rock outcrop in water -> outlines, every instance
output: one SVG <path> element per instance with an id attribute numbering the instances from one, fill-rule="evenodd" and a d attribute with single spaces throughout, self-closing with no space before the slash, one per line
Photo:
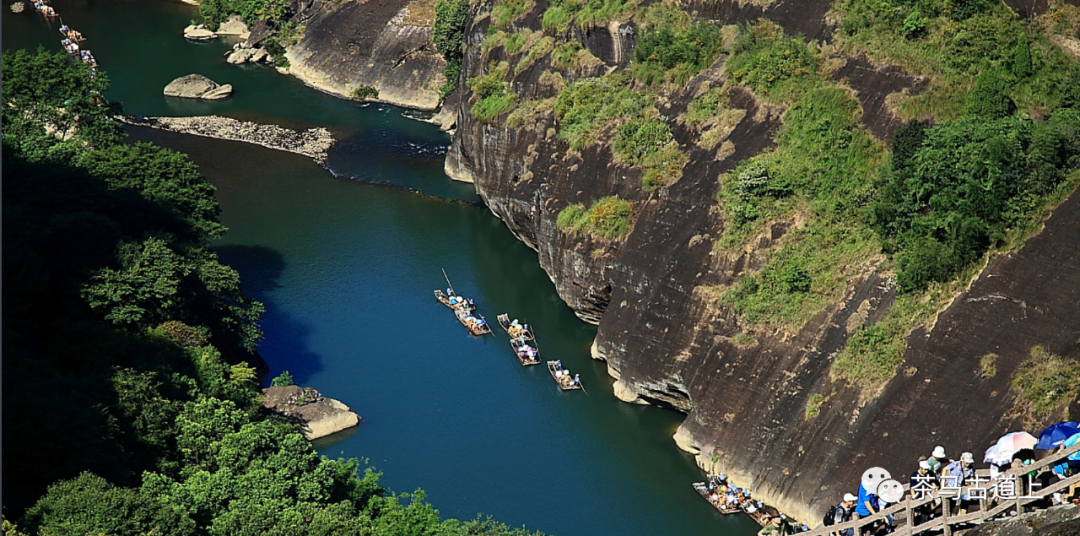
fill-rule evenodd
<path id="1" fill-rule="evenodd" d="M 360 85 L 378 88 L 379 101 L 422 110 L 433 110 L 439 105 L 439 89 L 444 83 L 443 70 L 446 63 L 431 42 L 435 0 L 392 0 L 381 2 L 346 0 L 342 2 L 325 3 L 313 13 L 306 13 L 305 32 L 299 43 L 288 50 L 289 72 L 315 88 L 329 93 L 349 97 Z"/>
<path id="2" fill-rule="evenodd" d="M 264 401 L 263 408 L 267 411 L 283 416 L 291 422 L 297 423 L 306 439 L 315 440 L 356 426 L 361 418 L 346 405 L 337 400 L 324 397 L 312 387 L 303 388 L 293 385 L 280 387 L 271 387 L 263 389 Z"/>
<path id="3" fill-rule="evenodd" d="M 877 464 L 899 473 L 913 469 L 917 456 L 943 444 L 948 452 L 977 451 L 1001 434 L 1022 425 L 1011 415 L 1010 378 L 1035 344 L 1071 358 L 1079 352 L 1080 257 L 1073 253 L 1080 244 L 1080 195 L 1072 195 L 1020 251 L 996 258 L 926 329 L 910 334 L 902 372 L 869 398 L 857 387 L 830 376 L 832 360 L 854 328 L 878 321 L 893 303 L 896 291 L 889 277 L 876 271 L 876 262 L 850 268 L 844 298 L 826 307 L 794 333 L 754 331 L 755 344 L 738 344 L 735 338 L 747 329 L 733 311 L 718 304 L 716 292 L 764 265 L 765 253 L 801 222 L 777 221 L 738 255 L 714 252 L 713 243 L 726 226 L 714 205 L 721 177 L 741 160 L 772 146 L 783 110 L 760 102 L 738 86 L 729 92 L 731 107 L 743 111 L 718 150 L 706 150 L 695 144 L 697 134 L 676 122 L 670 124 L 676 141 L 690 159 L 677 183 L 653 192 L 641 188 L 641 171 L 616 161 L 610 145 L 594 143 L 574 152 L 554 136 L 557 124 L 551 110 L 541 108 L 520 126 L 477 121 L 469 111 L 475 101 L 467 88 L 460 88 L 456 132 L 445 164 L 448 175 L 474 183 L 484 201 L 518 238 L 534 249 L 562 299 L 583 319 L 599 325 L 592 356 L 606 362 L 620 400 L 668 407 L 687 414 L 674 439 L 708 471 L 724 471 L 739 485 L 755 489 L 755 496 L 803 520 L 815 520 L 845 492 L 856 489 L 863 470 Z M 594 59 L 556 70 L 550 53 L 511 75 L 509 84 L 521 102 L 555 97 L 560 83 L 622 69 L 628 66 L 635 41 L 632 27 L 614 24 L 570 31 Z M 866 58 L 839 56 L 835 79 L 847 81 L 863 108 L 862 120 L 873 135 L 885 141 L 900 122 L 885 107 L 885 96 L 902 90 L 921 92 L 926 82 L 893 68 L 873 66 Z M 692 6 L 699 17 L 734 25 L 768 17 L 790 34 L 825 40 L 834 29 L 826 22 L 829 1 L 784 0 L 768 3 L 721 0 Z M 610 240 L 559 230 L 556 220 L 562 208 L 613 194 L 634 204 L 636 221 L 624 239 Z M 482 3 L 468 33 L 463 79 L 481 76 L 489 65 L 509 57 L 503 46 L 483 47 L 490 23 L 491 1 Z M 677 117 L 706 84 L 724 81 L 724 57 L 657 106 L 662 116 Z M 538 30 L 549 1 L 539 0 L 513 27 Z M 980 356 L 999 354 L 996 376 L 978 375 Z M 812 394 L 822 396 L 817 416 L 806 419 L 806 408 Z M 548 70 L 560 71 L 564 80 L 553 82 Z M 1080 414 L 1080 403 L 1074 403 L 1070 415 Z"/>
<path id="4" fill-rule="evenodd" d="M 220 85 L 206 77 L 198 74 L 192 74 L 176 78 L 165 87 L 163 92 L 165 96 L 183 98 L 210 100 L 219 100 L 228 97 L 232 92 L 231 84 Z"/>

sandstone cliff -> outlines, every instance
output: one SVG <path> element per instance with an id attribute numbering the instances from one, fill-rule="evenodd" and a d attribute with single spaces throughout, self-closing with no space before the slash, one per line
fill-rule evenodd
<path id="1" fill-rule="evenodd" d="M 732 108 L 744 111 L 717 151 L 696 145 L 696 132 L 672 123 L 673 136 L 689 159 L 678 181 L 652 192 L 641 188 L 641 171 L 616 160 L 609 143 L 592 143 L 575 152 L 554 136 L 558 122 L 549 107 L 539 106 L 520 126 L 476 120 L 469 110 L 475 99 L 465 87 L 458 106 L 457 129 L 445 164 L 450 177 L 473 182 L 490 209 L 525 243 L 535 250 L 562 298 L 585 320 L 599 325 L 592 356 L 607 363 L 616 396 L 627 402 L 655 404 L 688 414 L 674 439 L 708 471 L 725 471 L 737 484 L 754 489 L 757 497 L 803 520 L 814 520 L 843 493 L 855 490 L 863 470 L 877 464 L 900 474 L 913 469 L 916 457 L 942 444 L 948 452 L 979 451 L 1001 434 L 1022 425 L 1010 416 L 1009 378 L 1034 344 L 1076 359 L 1080 337 L 1080 256 L 1073 252 L 1080 241 L 1080 196 L 1074 194 L 1046 223 L 1046 229 L 1016 253 L 992 259 L 981 275 L 942 312 L 930 330 L 912 333 L 901 371 L 878 392 L 869 393 L 830 376 L 832 361 L 853 328 L 878 321 L 896 298 L 889 274 L 878 273 L 874 262 L 849 268 L 844 297 L 824 308 L 795 332 L 749 329 L 731 310 L 718 304 L 714 291 L 761 267 L 765 253 L 801 222 L 776 221 L 738 255 L 718 254 L 711 245 L 727 225 L 713 203 L 725 174 L 741 160 L 771 146 L 783 110 L 760 102 L 738 86 L 729 93 Z M 603 26 L 570 28 L 567 33 L 591 54 L 568 68 L 556 68 L 551 53 L 512 73 L 508 83 L 521 102 L 553 98 L 564 83 L 626 68 L 634 46 L 633 22 L 619 21 Z M 885 141 L 901 122 L 886 109 L 886 95 L 903 90 L 919 92 L 926 82 L 888 66 L 875 67 L 865 57 L 837 55 L 836 80 L 844 79 L 863 106 L 863 121 L 874 136 Z M 786 0 L 771 2 L 720 1 L 690 4 L 698 16 L 731 25 L 766 17 L 782 25 L 787 34 L 827 40 L 834 29 L 826 21 L 830 2 Z M 556 219 L 563 208 L 614 194 L 635 206 L 633 230 L 620 241 L 560 230 Z M 490 33 L 492 2 L 476 5 L 475 20 L 468 32 L 463 80 L 481 76 L 498 61 L 521 61 L 502 46 L 483 46 Z M 724 57 L 656 106 L 664 117 L 678 117 L 705 85 L 724 82 Z M 541 30 L 540 19 L 550 3 L 538 0 L 509 28 Z M 989 353 L 999 354 L 996 376 L 979 375 L 979 358 Z M 807 404 L 814 393 L 822 397 L 817 417 L 805 418 Z M 737 334 L 752 332 L 754 344 L 736 344 Z M 1080 403 L 1069 414 L 1080 415 Z"/>
<path id="2" fill-rule="evenodd" d="M 432 44 L 432 30 L 435 0 L 393 0 L 385 2 L 362 0 L 345 0 L 340 2 L 319 2 L 303 14 L 306 29 L 300 42 L 289 49 L 286 56 L 290 63 L 289 72 L 315 88 L 334 94 L 349 97 L 358 86 L 373 86 L 380 92 L 377 100 L 397 105 L 424 110 L 434 110 L 438 105 L 439 88 L 444 84 L 443 70 L 445 63 Z"/>

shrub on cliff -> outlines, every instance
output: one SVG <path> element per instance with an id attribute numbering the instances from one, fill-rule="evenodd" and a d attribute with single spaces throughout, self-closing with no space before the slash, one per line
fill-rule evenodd
<path id="1" fill-rule="evenodd" d="M 557 217 L 556 224 L 559 229 L 567 233 L 581 230 L 605 239 L 618 239 L 629 233 L 633 226 L 633 209 L 630 203 L 615 196 L 609 196 L 596 201 L 587 210 L 583 204 L 570 205 L 562 210 Z"/>
<path id="2" fill-rule="evenodd" d="M 378 89 L 372 86 L 360 84 L 352 90 L 351 94 L 353 98 L 362 99 L 376 99 L 379 95 Z"/>
<path id="3" fill-rule="evenodd" d="M 979 117 L 940 124 L 928 130 L 916 149 L 908 156 L 907 144 L 918 139 L 903 137 L 904 151 L 894 157 L 894 172 L 881 186 L 881 193 L 873 209 L 875 229 L 896 253 L 899 287 L 905 291 L 922 290 L 930 281 L 946 282 L 984 253 L 990 246 L 1003 240 L 1007 229 L 1023 224 L 1041 203 L 1040 199 L 1054 190 L 1064 177 L 1064 170 L 1077 165 L 1077 147 L 1066 140 L 1075 138 L 1076 127 L 1069 125 L 1076 113 L 1066 108 L 1041 125 L 1013 117 L 989 120 Z"/>
<path id="4" fill-rule="evenodd" d="M 1021 33 L 1014 51 L 1012 63 L 1012 74 L 1018 78 L 1023 79 L 1029 77 L 1032 72 L 1032 57 L 1027 35 L 1026 33 Z"/>
<path id="5" fill-rule="evenodd" d="M 570 205 L 565 208 L 558 214 L 556 222 L 557 228 L 565 232 L 570 232 L 578 229 L 588 221 L 588 212 L 584 205 L 579 203 Z"/>
<path id="6" fill-rule="evenodd" d="M 469 0 L 440 0 L 435 7 L 436 14 L 433 29 L 433 43 L 439 53 L 443 55 L 446 62 L 444 70 L 445 83 L 440 89 L 440 101 L 444 101 L 455 88 L 458 80 L 463 59 L 464 49 L 464 34 L 469 21 Z"/>
<path id="7" fill-rule="evenodd" d="M 610 239 L 619 238 L 629 233 L 633 226 L 633 210 L 628 202 L 615 196 L 609 196 L 599 200 L 590 208 L 588 222 L 589 228 L 602 237 Z"/>
<path id="8" fill-rule="evenodd" d="M 679 86 L 685 85 L 692 77 L 711 65 L 723 50 L 719 26 L 709 21 L 691 21 L 689 15 L 679 7 L 668 3 L 656 3 L 646 9 L 639 17 L 646 29 L 638 36 L 634 54 L 636 62 L 633 67 L 635 77 L 646 84 L 667 83 Z"/>
<path id="9" fill-rule="evenodd" d="M 801 38 L 788 38 L 779 27 L 768 21 L 742 30 L 731 46 L 731 57 L 728 61 L 726 69 L 734 80 L 766 94 L 780 90 L 787 82 L 812 75 L 816 69 L 816 59 Z"/>
<path id="10" fill-rule="evenodd" d="M 473 104 L 471 110 L 472 116 L 480 121 L 491 121 L 513 109 L 519 97 L 512 91 L 509 82 L 503 81 L 509 69 L 509 64 L 504 61 L 489 67 L 488 74 L 470 79 L 469 86 L 473 93 Z"/>
<path id="11" fill-rule="evenodd" d="M 622 18 L 633 12 L 637 5 L 637 0 L 553 0 L 541 19 L 543 30 L 554 30 L 560 34 L 565 33 L 573 21 L 583 32 L 589 28 Z"/>
<path id="12" fill-rule="evenodd" d="M 534 0 L 496 0 L 495 4 L 491 12 L 491 20 L 493 25 L 498 28 L 505 28 L 512 22 L 531 10 L 535 5 Z"/>
<path id="13" fill-rule="evenodd" d="M 579 80 L 562 89 L 555 100 L 554 112 L 558 121 L 558 138 L 569 143 L 572 150 L 580 150 L 617 125 L 613 147 L 614 152 L 624 161 L 643 169 L 643 186 L 648 189 L 669 185 L 681 176 L 682 168 L 688 159 L 674 140 L 665 119 L 660 117 L 655 107 L 655 98 L 650 92 L 633 89 L 633 80 L 627 72 Z"/>
<path id="14" fill-rule="evenodd" d="M 665 122 L 657 118 L 647 120 L 635 119 L 627 122 L 617 128 L 612 147 L 616 155 L 632 164 L 641 165 L 647 157 L 674 141 L 673 135 Z"/>
<path id="15" fill-rule="evenodd" d="M 1013 409 L 1009 412 L 1010 416 L 1022 416 L 1026 424 L 1039 423 L 1049 417 L 1056 411 L 1076 400 L 1080 392 L 1080 361 L 1059 356 L 1048 351 L 1040 345 L 1031 348 L 1030 357 L 1021 363 L 1014 375 L 1010 385 L 1016 392 Z"/>
<path id="16" fill-rule="evenodd" d="M 966 111 L 968 115 L 974 115 L 989 119 L 996 119 L 1006 117 L 1014 113 L 1016 107 L 1009 95 L 1009 88 L 1004 70 L 999 68 L 987 68 L 980 73 L 977 79 L 975 88 L 968 100 Z"/>

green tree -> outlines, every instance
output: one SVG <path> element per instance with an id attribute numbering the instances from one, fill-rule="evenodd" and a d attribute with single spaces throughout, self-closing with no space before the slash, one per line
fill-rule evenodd
<path id="1" fill-rule="evenodd" d="M 1021 80 L 1028 77 L 1033 73 L 1031 53 L 1026 33 L 1021 33 L 1014 51 L 1012 65 L 1012 74 Z"/>
<path id="2" fill-rule="evenodd" d="M 456 86 L 462 64 L 464 51 L 464 34 L 469 21 L 469 0 L 440 0 L 436 5 L 436 15 L 434 23 L 432 39 L 437 51 L 442 54 L 446 62 L 444 73 L 446 81 L 440 92 L 440 100 L 445 100 Z"/>
<path id="3" fill-rule="evenodd" d="M 111 189 L 131 188 L 150 201 L 171 208 L 177 217 L 184 220 L 197 231 L 196 241 L 204 242 L 222 237 L 227 229 L 218 222 L 220 208 L 214 196 L 216 188 L 200 175 L 197 166 L 184 154 L 147 143 L 140 143 L 133 145 L 115 145 L 93 151 L 81 153 L 74 163 L 93 175 L 104 180 Z"/>
<path id="4" fill-rule="evenodd" d="M 1009 96 L 1010 89 L 1003 71 L 995 66 L 983 70 L 979 75 L 976 82 L 976 87 L 969 98 L 966 110 L 967 114 L 982 117 L 988 119 L 994 119 L 1006 117 L 1013 114 L 1016 108 L 1015 104 Z"/>
<path id="5" fill-rule="evenodd" d="M 295 382 L 291 374 L 287 371 L 282 371 L 282 373 L 280 374 L 271 381 L 271 386 L 280 386 L 278 387 L 295 385 Z"/>
<path id="6" fill-rule="evenodd" d="M 90 473 L 83 473 L 77 478 L 50 486 L 47 493 L 26 514 L 30 534 L 47 534 L 53 536 L 84 536 L 96 534 L 106 534 L 120 536 L 141 536 L 149 534 L 166 534 L 180 536 L 196 534 L 194 523 L 181 510 L 148 499 L 135 490 L 116 487 L 99 477 Z"/>
<path id="7" fill-rule="evenodd" d="M 918 38 L 925 34 L 927 22 L 923 17 L 919 9 L 915 9 L 904 19 L 901 33 L 909 40 Z"/>
<path id="8" fill-rule="evenodd" d="M 119 112 L 119 106 L 103 99 L 109 87 L 107 76 L 103 72 L 91 73 L 91 67 L 81 62 L 70 62 L 65 53 L 49 53 L 41 47 L 33 55 L 24 50 L 5 51 L 2 56 L 3 79 L 2 84 L 3 101 L 5 108 L 3 115 L 4 139 L 18 146 L 18 138 L 28 129 L 39 135 L 32 137 L 37 143 L 43 141 L 42 134 L 46 125 L 60 133 L 59 139 L 45 145 L 46 148 L 74 137 L 93 146 L 102 146 L 119 141 L 123 134 L 122 127 L 110 118 Z"/>
<path id="9" fill-rule="evenodd" d="M 158 324 L 176 316 L 183 304 L 183 298 L 179 291 L 182 279 L 194 270 L 182 257 L 174 252 L 163 239 L 149 238 L 141 243 L 125 242 L 119 246 L 117 255 L 120 265 L 120 269 L 104 268 L 91 277 L 91 282 L 83 289 L 83 296 L 93 310 L 102 314 L 107 321 L 122 327 L 147 327 Z"/>

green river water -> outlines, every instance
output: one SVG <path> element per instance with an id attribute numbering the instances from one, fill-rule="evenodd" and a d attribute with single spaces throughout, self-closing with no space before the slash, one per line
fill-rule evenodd
<path id="1" fill-rule="evenodd" d="M 247 293 L 267 305 L 261 351 L 274 375 L 287 368 L 296 379 L 346 403 L 364 417 L 358 428 L 316 442 L 322 454 L 363 458 L 385 473 L 383 483 L 398 492 L 422 488 L 444 516 L 469 519 L 481 512 L 513 526 L 525 526 L 554 535 L 750 535 L 759 528 L 743 515 L 721 516 L 692 490 L 690 483 L 703 477 L 690 456 L 678 450 L 671 438 L 683 415 L 657 408 L 628 405 L 614 399 L 604 365 L 588 357 L 595 328 L 580 321 L 559 298 L 532 251 L 522 244 L 486 208 L 413 194 L 408 189 L 476 204 L 472 186 L 449 181 L 441 170 L 448 137 L 407 110 L 386 106 L 365 106 L 332 98 L 263 66 L 229 66 L 223 60 L 232 42 L 188 43 L 179 32 L 198 13 L 190 6 L 158 0 L 53 0 L 64 22 L 81 31 L 113 85 L 108 98 L 122 102 L 126 113 L 140 115 L 216 114 L 295 127 L 326 126 L 341 140 L 324 169 L 304 157 L 245 144 L 132 128 L 131 135 L 188 153 L 215 186 L 229 234 L 215 245 L 223 260 L 240 270 Z M 459 293 L 472 297 L 491 322 L 503 311 L 533 324 L 544 359 L 559 359 L 581 377 L 587 391 L 560 392 L 543 366 L 523 368 L 513 356 L 504 333 L 473 340 L 431 293 L 445 284 L 439 268 L 445 268 Z M 60 50 L 59 22 L 49 23 L 29 12 L 3 15 L 3 47 Z M 234 97 L 214 103 L 166 99 L 160 91 L 172 78 L 196 72 L 235 87 Z"/>

